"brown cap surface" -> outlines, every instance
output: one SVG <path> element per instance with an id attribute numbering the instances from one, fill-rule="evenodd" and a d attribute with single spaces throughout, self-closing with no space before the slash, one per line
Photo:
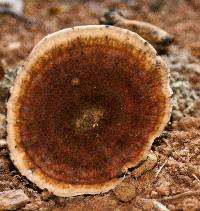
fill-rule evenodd
<path id="1" fill-rule="evenodd" d="M 171 111 L 171 90 L 169 86 L 169 71 L 152 46 L 136 34 L 127 30 L 110 26 L 83 26 L 63 30 L 49 35 L 39 42 L 32 51 L 19 74 L 11 91 L 11 96 L 8 103 L 7 129 L 8 133 L 8 143 L 11 158 L 21 173 L 41 188 L 45 188 L 59 196 L 71 196 L 83 194 L 94 194 L 107 191 L 115 187 L 123 178 L 124 173 L 130 168 L 138 164 L 146 155 L 154 139 L 159 136 L 167 122 Z"/>

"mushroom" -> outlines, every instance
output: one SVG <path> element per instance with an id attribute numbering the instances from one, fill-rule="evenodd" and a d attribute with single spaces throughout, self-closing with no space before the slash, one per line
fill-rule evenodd
<path id="1" fill-rule="evenodd" d="M 169 70 L 152 46 L 138 35 L 128 30 L 112 26 L 98 25 L 91 26 L 81 26 L 62 30 L 49 35 L 43 39 L 35 46 L 18 75 L 11 91 L 11 95 L 7 105 L 7 120 L 8 144 L 11 159 L 20 172 L 39 187 L 48 190 L 58 196 L 68 197 L 84 194 L 96 194 L 109 191 L 122 181 L 129 169 L 137 165 L 145 159 L 154 139 L 160 135 L 169 119 L 171 111 L 171 90 L 169 86 Z"/>
<path id="2" fill-rule="evenodd" d="M 100 23 L 105 24 L 112 25 L 130 30 L 138 34 L 149 42 L 161 53 L 165 52 L 167 49 L 168 45 L 170 45 L 173 41 L 173 37 L 168 33 L 162 29 L 154 25 L 147 22 L 140 21 L 134 20 L 126 19 L 121 13 L 114 10 L 110 10 L 104 14 L 100 19 Z"/>

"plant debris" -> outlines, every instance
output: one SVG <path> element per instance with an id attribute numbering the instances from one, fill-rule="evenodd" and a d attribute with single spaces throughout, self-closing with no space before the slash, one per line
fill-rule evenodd
<path id="1" fill-rule="evenodd" d="M 164 52 L 169 44 L 171 44 L 173 40 L 173 37 L 163 30 L 158 27 L 146 22 L 134 20 L 130 20 L 123 17 L 122 14 L 116 11 L 112 10 L 111 10 L 107 12 L 106 12 L 102 18 L 100 18 L 100 22 L 101 24 L 105 24 L 117 26 L 123 28 L 128 29 L 138 34 L 143 38 L 149 42 L 151 44 L 160 52 Z"/>

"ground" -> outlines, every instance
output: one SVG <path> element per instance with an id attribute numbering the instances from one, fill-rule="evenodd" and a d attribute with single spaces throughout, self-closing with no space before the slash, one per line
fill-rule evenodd
<path id="1" fill-rule="evenodd" d="M 32 19 L 32 23 L 26 23 L 20 20 L 7 15 L 0 15 L 0 61 L 4 70 L 6 71 L 6 75 L 1 82 L 0 97 L 0 119 L 1 123 L 0 128 L 0 160 L 0 191 L 20 189 L 29 197 L 29 202 L 18 209 L 21 210 L 114 210 L 118 211 L 129 210 L 192 210 L 200 210 L 200 113 L 200 12 L 200 2 L 197 0 L 157 0 L 153 1 L 147 0 L 128 0 L 74 1 L 44 1 L 34 0 L 36 1 L 25 0 L 25 15 Z M 140 176 L 136 177 L 133 173 L 127 177 L 121 185 L 116 190 L 103 194 L 92 196 L 88 195 L 69 198 L 56 197 L 46 191 L 42 191 L 22 176 L 13 165 L 9 158 L 9 152 L 2 140 L 6 138 L 5 126 L 6 104 L 9 94 L 9 87 L 12 82 L 17 70 L 24 61 L 35 44 L 43 37 L 48 34 L 63 28 L 79 25 L 98 24 L 98 21 L 105 11 L 112 8 L 119 9 L 127 18 L 147 21 L 162 28 L 174 36 L 175 40 L 170 48 L 168 53 L 161 55 L 171 69 L 171 86 L 173 90 L 173 101 L 174 105 L 171 119 L 162 135 L 156 139 L 152 147 L 152 151 L 157 157 L 158 161 L 153 169 L 147 171 Z"/>

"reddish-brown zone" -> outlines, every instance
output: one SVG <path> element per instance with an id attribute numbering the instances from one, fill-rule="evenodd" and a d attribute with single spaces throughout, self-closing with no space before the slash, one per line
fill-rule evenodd
<path id="1" fill-rule="evenodd" d="M 91 184 L 104 182 L 117 177 L 124 164 L 137 158 L 141 152 L 146 147 L 149 135 L 154 131 L 159 124 L 164 111 L 166 97 L 160 92 L 161 82 L 157 70 L 153 69 L 148 73 L 138 66 L 131 55 L 123 50 L 104 46 L 85 46 L 81 45 L 67 50 L 64 45 L 61 49 L 56 48 L 46 56 L 46 59 L 41 60 L 32 68 L 30 81 L 26 81 L 23 87 L 24 93 L 19 100 L 20 107 L 18 117 L 18 127 L 21 139 L 19 141 L 33 164 L 51 178 L 73 184 Z M 83 114 L 84 110 L 94 109 L 92 108 L 102 109 L 105 111 L 102 118 L 98 123 L 98 127 L 92 127 L 86 130 L 77 130 L 75 126 L 76 120 Z M 79 84 L 75 86 L 71 84 L 74 78 L 79 79 Z M 47 58 L 50 60 L 46 63 Z"/>

